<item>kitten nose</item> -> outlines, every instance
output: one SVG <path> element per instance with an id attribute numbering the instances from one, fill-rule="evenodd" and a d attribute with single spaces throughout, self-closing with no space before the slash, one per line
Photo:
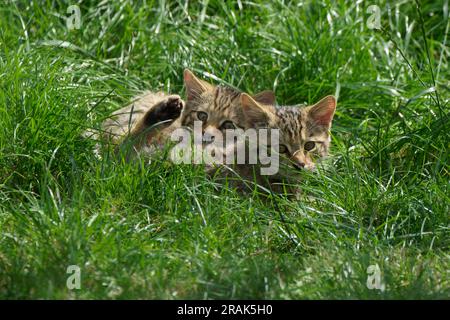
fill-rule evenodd
<path id="1" fill-rule="evenodd" d="M 301 162 L 298 162 L 294 164 L 294 166 L 297 170 L 301 170 L 305 167 L 305 163 Z"/>
<path id="2" fill-rule="evenodd" d="M 208 133 L 204 133 L 203 138 L 203 142 L 207 144 L 210 143 L 214 142 L 215 138 L 215 136 Z"/>
<path id="3" fill-rule="evenodd" d="M 209 144 L 214 142 L 215 141 L 215 137 L 217 133 L 217 129 L 212 126 L 208 126 L 208 127 L 204 129 L 203 134 L 203 143 L 205 144 Z"/>

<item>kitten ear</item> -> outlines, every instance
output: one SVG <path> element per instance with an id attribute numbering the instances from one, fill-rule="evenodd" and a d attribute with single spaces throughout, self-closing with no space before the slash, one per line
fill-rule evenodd
<path id="1" fill-rule="evenodd" d="M 335 112 L 336 106 L 336 97 L 329 95 L 322 99 L 317 103 L 310 107 L 309 112 L 308 111 L 309 116 L 316 124 L 328 127 L 330 127 Z"/>
<path id="2" fill-rule="evenodd" d="M 253 99 L 258 102 L 264 104 L 271 105 L 275 105 L 276 103 L 276 99 L 275 94 L 273 91 L 269 90 L 264 90 L 266 91 L 263 91 L 254 95 L 253 94 Z"/>
<path id="3" fill-rule="evenodd" d="M 241 107 L 242 106 L 246 122 L 249 127 L 264 127 L 268 125 L 270 119 L 271 111 L 271 107 L 262 105 L 255 101 L 252 97 L 245 93 L 240 96 Z"/>
<path id="4" fill-rule="evenodd" d="M 186 69 L 184 71 L 184 81 L 186 89 L 187 99 L 187 100 L 191 100 L 195 99 L 199 97 L 205 92 L 212 89 L 214 87 L 213 86 L 206 82 L 197 78 L 190 70 Z"/>

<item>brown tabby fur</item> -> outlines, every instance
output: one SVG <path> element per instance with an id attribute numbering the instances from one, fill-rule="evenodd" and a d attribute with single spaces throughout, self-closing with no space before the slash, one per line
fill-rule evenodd
<path id="1" fill-rule="evenodd" d="M 132 147 L 133 153 L 145 154 L 151 156 L 156 150 L 164 148 L 170 140 L 170 135 L 175 129 L 183 127 L 188 128 L 193 128 L 193 122 L 198 119 L 198 112 L 206 112 L 209 118 L 202 125 L 203 133 L 213 135 L 214 130 L 223 131 L 222 124 L 227 121 L 237 122 L 243 118 L 242 108 L 240 104 L 240 98 L 241 92 L 230 87 L 220 86 L 215 86 L 197 78 L 190 70 L 184 70 L 184 79 L 186 90 L 186 102 L 177 95 L 168 95 L 162 92 L 147 92 L 138 98 L 131 104 L 113 113 L 111 117 L 103 123 L 102 128 L 106 134 L 102 135 L 103 140 L 108 140 L 114 144 L 128 148 Z M 267 104 L 275 104 L 275 97 L 272 91 L 264 91 L 252 97 L 257 101 Z"/>
<path id="2" fill-rule="evenodd" d="M 275 107 L 275 95 L 270 91 L 265 91 L 252 97 L 233 88 L 222 86 L 215 86 L 197 78 L 189 70 L 185 70 L 184 79 L 186 90 L 186 102 L 176 95 L 170 95 L 160 92 L 155 93 L 147 92 L 126 107 L 114 112 L 111 118 L 104 122 L 103 129 L 106 134 L 102 136 L 118 146 L 131 145 L 133 152 L 152 156 L 156 150 L 165 147 L 170 140 L 171 133 L 178 128 L 193 128 L 193 122 L 200 119 L 198 114 L 203 113 L 202 130 L 205 137 L 212 137 L 220 131 L 225 137 L 225 122 L 229 127 L 231 121 L 233 128 L 254 129 L 266 128 L 279 129 L 280 135 L 280 144 L 286 150 L 280 150 L 280 172 L 273 176 L 260 176 L 259 171 L 260 165 L 221 165 L 217 177 L 229 179 L 234 186 L 242 188 L 242 179 L 250 182 L 255 180 L 259 184 L 276 192 L 286 190 L 285 182 L 298 184 L 299 174 L 292 174 L 292 168 L 313 170 L 317 159 L 324 157 L 328 154 L 330 139 L 329 132 L 336 105 L 335 97 L 327 96 L 314 105 L 305 107 L 291 106 Z M 223 152 L 225 159 L 230 150 L 226 141 L 224 147 L 216 151 Z M 314 141 L 314 149 L 305 151 L 305 145 Z M 216 167 L 206 167 L 209 172 L 217 174 Z M 209 142 L 203 142 L 202 148 Z M 237 178 L 235 184 L 232 178 Z"/>
<path id="3" fill-rule="evenodd" d="M 241 175 L 255 177 L 260 184 L 278 192 L 285 190 L 296 192 L 300 177 L 299 171 L 305 170 L 314 170 L 316 161 L 328 155 L 330 143 L 330 129 L 336 106 L 336 99 L 332 96 L 327 96 L 314 105 L 301 107 L 297 106 L 276 106 L 259 103 L 244 93 L 241 97 L 241 103 L 245 117 L 245 128 L 266 128 L 279 130 L 280 158 L 280 170 L 278 174 L 271 176 L 264 176 L 258 175 L 258 166 L 240 166 Z M 304 147 L 313 142 L 314 146 L 310 151 Z M 292 184 L 295 188 L 286 188 L 286 184 Z M 292 170 L 296 169 L 297 173 Z"/>

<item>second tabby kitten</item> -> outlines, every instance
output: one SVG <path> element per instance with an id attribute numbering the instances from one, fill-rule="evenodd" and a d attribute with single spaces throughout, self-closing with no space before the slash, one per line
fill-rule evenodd
<path id="1" fill-rule="evenodd" d="M 254 182 L 263 187 L 277 193 L 284 192 L 297 194 L 299 190 L 300 182 L 300 170 L 314 170 L 317 161 L 328 155 L 330 143 L 330 129 L 336 106 L 336 99 L 332 96 L 328 96 L 311 106 L 277 106 L 258 102 L 245 93 L 240 96 L 243 117 L 239 121 L 238 126 L 248 129 L 256 129 L 259 133 L 263 129 L 267 129 L 269 136 L 274 133 L 270 129 L 278 129 L 278 135 L 277 146 L 272 146 L 269 137 L 264 145 L 260 141 L 252 141 L 247 143 L 247 152 L 252 152 L 260 155 L 260 149 L 264 148 L 278 156 L 279 162 L 279 171 L 272 175 L 263 175 L 261 171 L 262 165 L 259 158 L 257 164 L 233 164 L 228 166 L 228 170 L 222 170 L 221 178 L 226 177 L 234 185 L 241 189 L 254 188 Z M 242 179 L 248 183 L 242 183 Z"/>
<path id="2" fill-rule="evenodd" d="M 290 168 L 297 170 L 315 170 L 316 162 L 328 155 L 330 143 L 330 131 L 332 122 L 336 107 L 336 99 L 332 96 L 328 96 L 322 99 L 314 105 L 301 107 L 295 106 L 282 106 L 278 107 L 271 105 L 259 103 L 244 93 L 241 97 L 241 102 L 247 128 L 266 128 L 279 130 L 279 142 L 280 170 L 278 174 L 265 177 L 257 176 L 258 182 L 267 181 L 278 190 L 283 188 L 282 182 L 291 182 L 297 186 L 299 175 L 294 174 Z M 255 176 L 256 171 L 250 171 L 249 167 L 245 167 L 243 174 Z"/>

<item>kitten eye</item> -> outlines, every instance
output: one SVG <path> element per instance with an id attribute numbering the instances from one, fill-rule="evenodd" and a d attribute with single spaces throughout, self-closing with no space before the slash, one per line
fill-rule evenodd
<path id="1" fill-rule="evenodd" d="M 226 122 L 222 123 L 221 128 L 222 130 L 235 129 L 235 126 L 233 122 L 231 121 L 224 121 Z"/>
<path id="2" fill-rule="evenodd" d="M 198 112 L 197 113 L 197 117 L 200 121 L 205 122 L 208 118 L 208 114 L 205 112 L 200 111 Z"/>
<path id="3" fill-rule="evenodd" d="M 311 141 L 309 141 L 305 143 L 304 148 L 305 151 L 310 151 L 314 149 L 315 147 L 315 142 Z"/>
<path id="4" fill-rule="evenodd" d="M 285 145 L 281 144 L 279 146 L 279 153 L 287 153 L 288 151 L 288 149 Z"/>

